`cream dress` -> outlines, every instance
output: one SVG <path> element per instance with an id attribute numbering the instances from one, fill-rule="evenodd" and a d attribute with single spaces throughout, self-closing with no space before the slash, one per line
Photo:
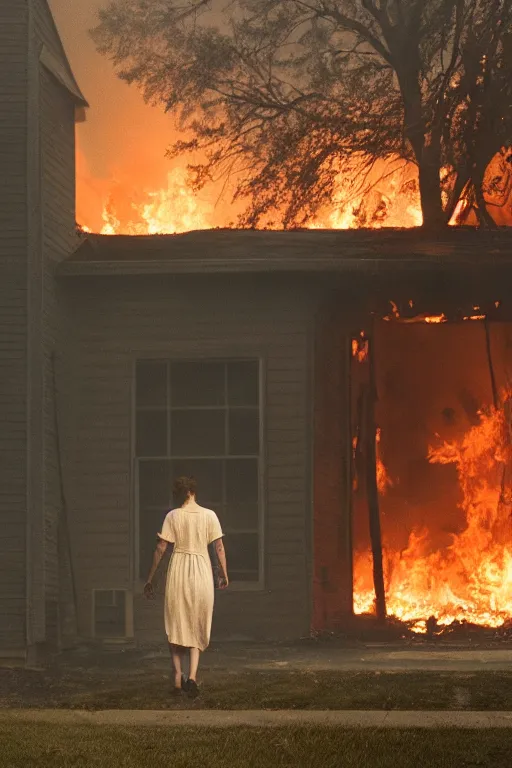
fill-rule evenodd
<path id="1" fill-rule="evenodd" d="M 159 538 L 175 545 L 168 569 L 165 598 L 165 628 L 169 643 L 189 648 L 197 648 L 202 651 L 208 647 L 210 639 L 214 602 L 214 587 L 212 569 L 207 545 L 224 536 L 216 513 L 200 506 L 195 502 L 189 502 L 182 507 L 170 511 L 165 518 Z"/>

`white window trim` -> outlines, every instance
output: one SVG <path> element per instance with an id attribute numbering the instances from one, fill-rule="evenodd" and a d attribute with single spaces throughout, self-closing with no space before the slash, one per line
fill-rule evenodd
<path id="1" fill-rule="evenodd" d="M 265 357 L 259 352 L 238 352 L 214 356 L 197 354 L 193 357 L 187 356 L 151 353 L 138 355 L 132 362 L 131 433 L 131 469 L 132 477 L 130 485 L 133 489 L 133 496 L 131 520 L 132 540 L 132 579 L 135 594 L 143 594 L 145 579 L 140 576 L 140 549 L 139 464 L 141 460 L 160 458 L 171 461 L 172 456 L 158 457 L 137 457 L 136 452 L 136 369 L 139 362 L 149 361 L 175 363 L 200 362 L 223 363 L 242 361 L 253 361 L 258 363 L 259 371 L 259 427 L 260 449 L 258 465 L 259 469 L 259 500 L 258 531 L 259 555 L 259 580 L 254 582 L 230 581 L 228 592 L 265 592 L 266 584 L 266 541 L 265 537 L 266 529 L 266 469 L 267 463 L 265 435 L 266 411 L 266 370 Z"/>
<path id="2" fill-rule="evenodd" d="M 134 617 L 133 594 L 132 590 L 116 585 L 118 586 L 96 587 L 92 588 L 91 611 L 91 637 L 94 639 L 99 639 L 103 641 L 115 640 L 116 641 L 126 641 L 133 640 L 134 636 Z M 96 594 L 99 592 L 111 592 L 121 592 L 125 594 L 125 632 L 124 636 L 118 636 L 111 638 L 96 635 Z"/>

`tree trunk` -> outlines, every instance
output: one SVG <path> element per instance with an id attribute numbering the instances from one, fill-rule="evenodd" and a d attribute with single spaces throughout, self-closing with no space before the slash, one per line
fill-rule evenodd
<path id="1" fill-rule="evenodd" d="M 419 181 L 421 205 L 423 216 L 423 227 L 426 229 L 439 229 L 443 228 L 447 225 L 446 216 L 443 210 L 441 194 L 440 167 L 440 162 L 437 162 L 430 152 L 426 151 L 421 161 L 419 167 Z"/>
<path id="2" fill-rule="evenodd" d="M 418 164 L 420 197 L 423 219 L 423 228 L 428 229 L 441 229 L 447 224 L 442 204 L 440 175 L 441 167 L 441 150 L 442 128 L 432 129 L 427 145 L 427 127 L 425 121 L 423 100 L 421 88 L 421 58 L 417 44 L 407 40 L 401 40 L 402 45 L 393 50 L 396 61 L 396 72 L 403 100 L 404 108 L 405 135 L 410 143 Z"/>
<path id="3" fill-rule="evenodd" d="M 489 229 L 493 229 L 497 227 L 495 222 L 487 207 L 487 203 L 485 199 L 484 190 L 484 180 L 487 167 L 477 166 L 474 173 L 473 178 L 476 206 L 476 211 L 479 222 L 481 226 Z"/>
<path id="4" fill-rule="evenodd" d="M 470 184 L 470 178 L 468 169 L 465 167 L 461 167 L 458 172 L 452 193 L 446 209 L 444 213 L 446 222 L 449 223 L 452 219 L 459 203 L 468 193 Z"/>

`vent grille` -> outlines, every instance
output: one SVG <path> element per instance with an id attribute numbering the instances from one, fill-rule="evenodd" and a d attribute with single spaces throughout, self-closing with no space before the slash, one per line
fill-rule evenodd
<path id="1" fill-rule="evenodd" d="M 94 636 L 100 638 L 125 638 L 127 635 L 127 594 L 126 590 L 93 590 L 93 597 L 94 623 Z"/>

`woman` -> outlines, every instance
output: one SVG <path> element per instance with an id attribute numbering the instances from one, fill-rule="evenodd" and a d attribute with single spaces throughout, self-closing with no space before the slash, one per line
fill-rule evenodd
<path id="1" fill-rule="evenodd" d="M 153 579 L 161 560 L 169 545 L 174 547 L 168 570 L 165 597 L 165 627 L 173 661 L 175 692 L 179 693 L 183 690 L 193 695 L 199 694 L 196 680 L 200 653 L 209 646 L 214 602 L 214 584 L 208 546 L 214 543 L 221 569 L 220 589 L 227 589 L 228 583 L 226 557 L 222 539 L 223 535 L 217 515 L 211 510 L 201 507 L 196 501 L 196 484 L 194 478 L 182 477 L 176 480 L 173 487 L 174 499 L 180 501 L 182 505 L 167 514 L 161 531 L 158 535 L 160 540 L 154 553 L 153 562 L 144 591 L 147 598 L 154 598 Z M 186 649 L 189 649 L 190 659 L 188 681 L 182 673 L 182 663 Z"/>

